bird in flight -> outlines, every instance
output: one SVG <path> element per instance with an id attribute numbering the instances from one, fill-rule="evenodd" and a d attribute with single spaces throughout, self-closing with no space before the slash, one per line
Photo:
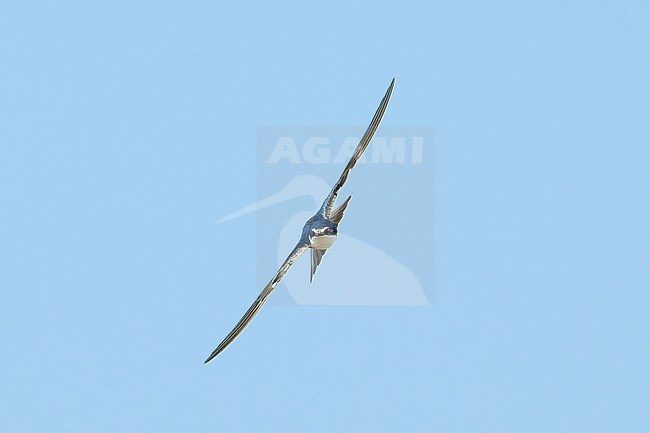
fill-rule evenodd
<path id="1" fill-rule="evenodd" d="M 340 177 L 324 201 L 319 211 L 305 223 L 300 240 L 291 252 L 278 271 L 237 324 L 205 361 L 206 364 L 216 357 L 232 343 L 246 327 L 258 312 L 268 297 L 295 261 L 307 250 L 311 249 L 311 268 L 310 283 L 313 278 L 317 268 L 326 252 L 333 244 L 337 238 L 338 228 L 351 197 L 350 195 L 340 206 L 333 208 L 338 194 L 345 183 L 349 174 L 366 149 L 381 121 L 391 96 L 395 81 L 393 78 L 372 120 Z"/>

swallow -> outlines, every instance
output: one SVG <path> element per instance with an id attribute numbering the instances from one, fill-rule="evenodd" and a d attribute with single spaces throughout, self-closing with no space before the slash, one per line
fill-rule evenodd
<path id="1" fill-rule="evenodd" d="M 300 239 L 274 276 L 237 324 L 205 361 L 206 364 L 223 352 L 240 334 L 248 325 L 261 308 L 271 293 L 295 261 L 307 250 L 311 250 L 311 268 L 310 283 L 326 252 L 334 243 L 337 238 L 338 228 L 352 196 L 348 196 L 342 204 L 335 208 L 335 203 L 340 190 L 344 186 L 349 174 L 363 154 L 374 135 L 383 117 L 389 102 L 396 78 L 393 78 L 373 118 L 341 175 L 325 199 L 318 212 L 305 223 Z"/>

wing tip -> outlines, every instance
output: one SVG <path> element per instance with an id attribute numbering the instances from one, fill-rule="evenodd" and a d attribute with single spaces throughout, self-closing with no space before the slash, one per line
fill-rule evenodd
<path id="1" fill-rule="evenodd" d="M 219 355 L 220 355 L 227 346 L 226 344 L 224 347 L 223 342 L 210 354 L 210 355 L 204 362 L 204 364 L 207 364 Z"/>
<path id="2" fill-rule="evenodd" d="M 204 364 L 206 364 L 210 362 L 212 360 L 217 357 L 219 353 L 214 353 L 216 352 L 215 350 L 204 362 Z"/>
<path id="3" fill-rule="evenodd" d="M 386 92 L 386 97 L 389 98 L 393 91 L 395 83 L 395 78 L 394 76 Z"/>

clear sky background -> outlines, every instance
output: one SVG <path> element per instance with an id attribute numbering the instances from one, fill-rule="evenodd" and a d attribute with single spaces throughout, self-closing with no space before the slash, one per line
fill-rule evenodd
<path id="1" fill-rule="evenodd" d="M 0 430 L 4 432 L 541 432 L 650 432 L 650 101 L 650 7 L 647 2 L 429 2 L 421 4 L 329 3 L 103 2 L 1 2 L 0 13 Z M 435 295 L 430 308 L 268 306 L 235 345 L 206 367 L 202 362 L 258 293 L 255 214 L 221 226 L 214 221 L 257 198 L 256 130 L 260 125 L 365 125 L 392 76 L 399 78 L 384 125 L 435 128 L 435 191 L 422 191 L 435 196 Z M 355 194 L 374 187 L 358 176 Z M 413 231 L 419 221 L 395 226 L 395 230 Z"/>

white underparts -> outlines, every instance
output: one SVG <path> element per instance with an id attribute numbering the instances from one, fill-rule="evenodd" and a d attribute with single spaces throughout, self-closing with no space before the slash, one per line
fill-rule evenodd
<path id="1" fill-rule="evenodd" d="M 336 235 L 321 235 L 316 237 L 312 237 L 310 240 L 311 242 L 310 247 L 316 249 L 321 249 L 323 250 L 331 247 L 336 239 Z"/>

